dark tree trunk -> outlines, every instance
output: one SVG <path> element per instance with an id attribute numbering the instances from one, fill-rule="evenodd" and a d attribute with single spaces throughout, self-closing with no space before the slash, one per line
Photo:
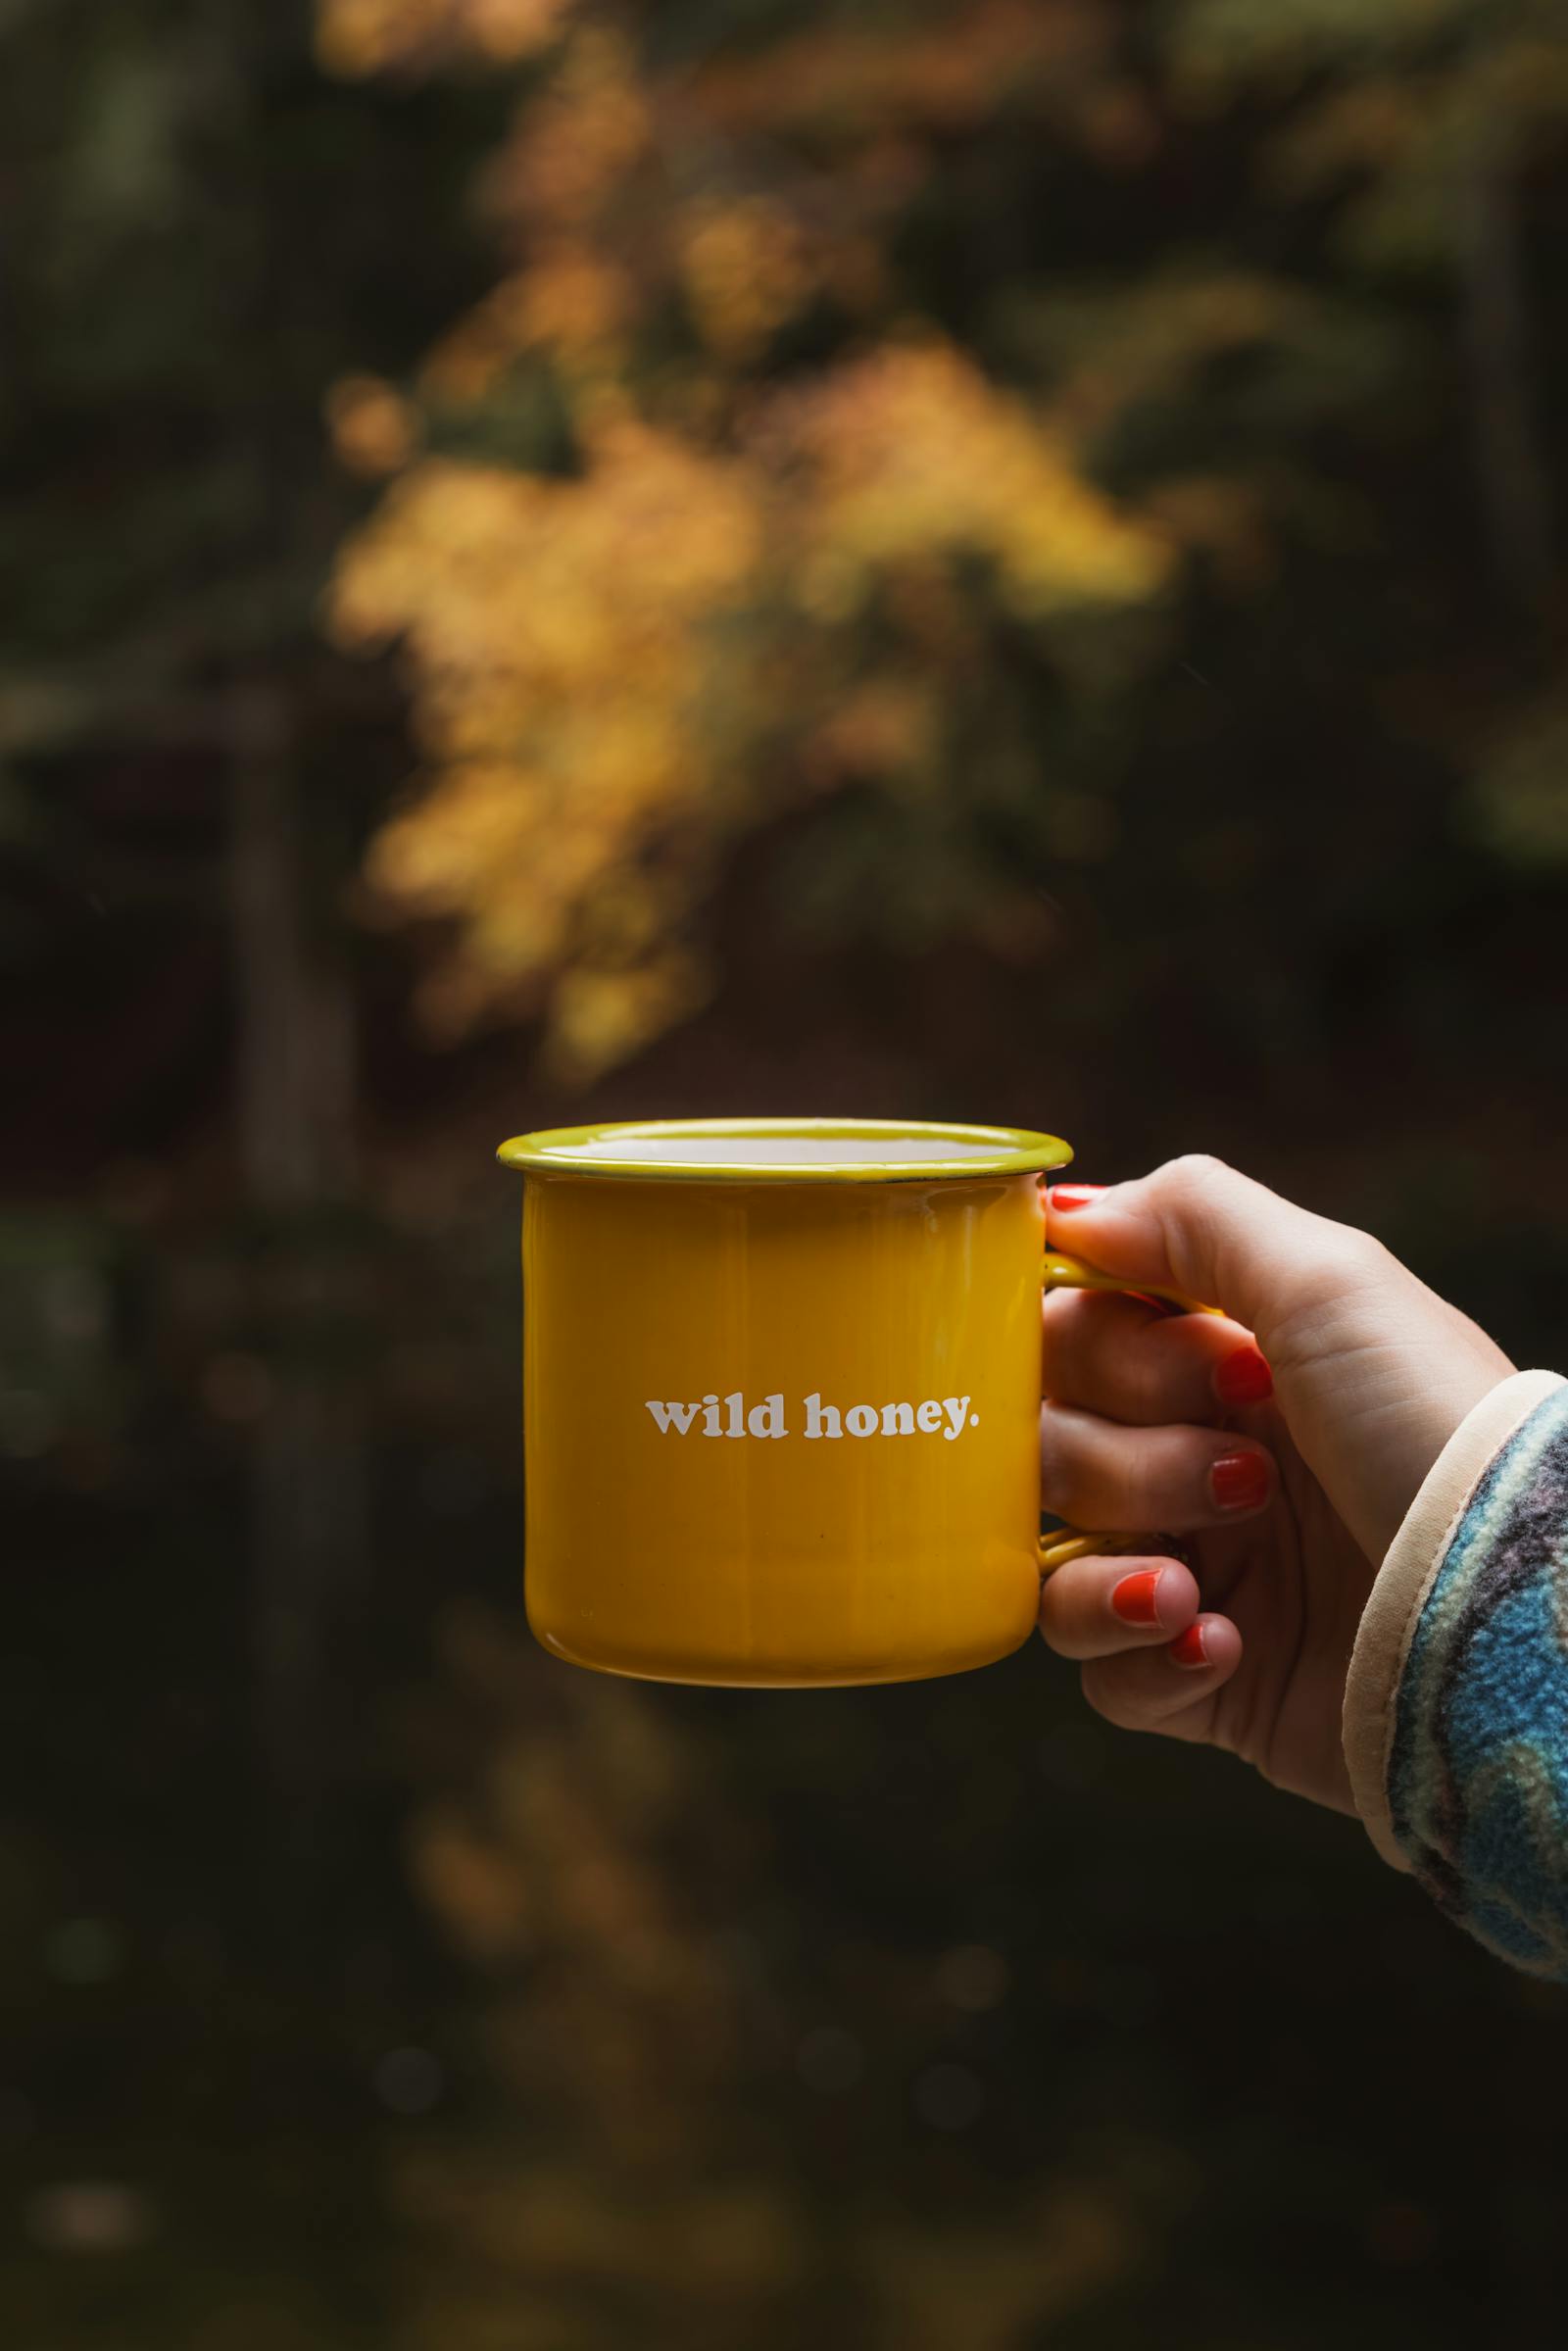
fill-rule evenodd
<path id="1" fill-rule="evenodd" d="M 1539 625 L 1544 619 L 1555 570 L 1549 482 L 1534 415 L 1531 340 L 1519 244 L 1513 166 L 1499 133 L 1481 135 L 1458 184 L 1458 231 L 1465 332 L 1472 388 L 1477 467 L 1483 523 L 1494 579 L 1518 619 Z"/>
<path id="2" fill-rule="evenodd" d="M 276 1292 L 270 1318 L 276 1346 L 270 1403 L 257 1423 L 251 1468 L 252 1604 L 262 1751 L 273 1789 L 297 1800 L 287 1808 L 298 1838 L 329 1768 L 332 1636 L 362 1585 L 366 1552 L 366 1448 L 363 1404 L 352 1371 L 319 1360 L 322 1311 L 342 1316 L 344 1268 L 322 1231 L 322 1214 L 352 1191 L 355 1148 L 354 1009 L 347 971 L 313 941 L 293 782 L 287 711 L 280 696 L 247 690 L 232 704 L 230 864 L 238 1032 L 237 1068 L 239 1153 L 246 1201 L 271 1232 Z"/>

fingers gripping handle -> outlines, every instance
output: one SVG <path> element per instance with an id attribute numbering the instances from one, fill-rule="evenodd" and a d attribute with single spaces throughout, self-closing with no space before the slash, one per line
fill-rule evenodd
<path id="1" fill-rule="evenodd" d="M 1043 1257 L 1042 1278 L 1043 1288 L 1072 1288 L 1128 1294 L 1158 1301 L 1178 1312 L 1218 1312 L 1174 1289 L 1150 1287 L 1129 1291 L 1128 1285 L 1073 1256 L 1048 1249 Z M 1062 1528 L 1040 1540 L 1039 1561 L 1043 1575 L 1049 1575 L 1071 1560 L 1100 1551 L 1114 1551 L 1134 1540 L 1129 1534 L 1109 1532 L 1095 1534 Z"/>
<path id="2" fill-rule="evenodd" d="M 1180 1312 L 1219 1312 L 1173 1288 L 1131 1285 L 1073 1256 L 1053 1250 L 1046 1250 L 1042 1266 L 1043 1288 L 1074 1288 L 1138 1296 L 1161 1302 Z"/>

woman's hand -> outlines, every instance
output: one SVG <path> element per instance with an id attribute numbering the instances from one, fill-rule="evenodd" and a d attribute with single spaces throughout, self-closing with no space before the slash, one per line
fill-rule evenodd
<path id="1" fill-rule="evenodd" d="M 1190 1156 L 1109 1189 L 1059 1184 L 1048 1195 L 1050 1247 L 1077 1253 L 1128 1285 L 1172 1287 L 1224 1308 L 1220 1316 L 1172 1317 L 1128 1297 L 1059 1290 L 1044 1299 L 1043 1505 L 1079 1526 L 1152 1530 L 1148 1555 L 1083 1557 L 1057 1570 L 1043 1587 L 1040 1629 L 1058 1653 L 1082 1661 L 1085 1695 L 1112 1723 L 1229 1747 L 1277 1784 L 1343 1810 L 1353 1810 L 1339 1730 L 1349 1652 L 1374 1572 L 1428 1469 L 1469 1409 L 1514 1368 L 1497 1347 L 1368 1236 L 1299 1209 L 1216 1160 Z M 1180 1538 L 1191 1566 L 1160 1555 L 1161 1539 Z"/>

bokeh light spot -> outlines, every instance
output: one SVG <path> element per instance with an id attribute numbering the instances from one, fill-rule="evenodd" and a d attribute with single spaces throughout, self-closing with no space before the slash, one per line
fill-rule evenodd
<path id="1" fill-rule="evenodd" d="M 805 2035 L 797 2052 L 797 2068 L 804 2082 L 810 2089 L 824 2095 L 841 2093 L 857 2086 L 864 2073 L 864 2057 L 861 2045 L 853 2033 L 836 2027 L 820 2027 Z"/>
<path id="2" fill-rule="evenodd" d="M 955 2007 L 969 2013 L 982 2013 L 998 2006 L 1005 1997 L 1009 1987 L 1011 1971 L 1005 1958 L 997 1950 L 983 1944 L 967 1944 L 955 1947 L 940 1959 L 936 1973 L 936 1985 L 942 1997 Z"/>
<path id="3" fill-rule="evenodd" d="M 59 1922 L 46 1935 L 43 1955 L 48 1972 L 61 1982 L 78 1985 L 90 1985 L 109 1981 L 118 1973 L 123 1961 L 123 1942 L 120 1931 L 109 1921 L 85 1916 Z"/>
<path id="4" fill-rule="evenodd" d="M 914 2105 L 920 2119 L 935 2129 L 947 2131 L 960 2131 L 975 2124 L 985 2104 L 985 2092 L 979 2078 L 970 2069 L 955 2063 L 940 2063 L 927 2069 L 917 2080 L 914 2089 Z"/>
<path id="5" fill-rule="evenodd" d="M 416 2046 L 404 2046 L 387 2051 L 373 2068 L 372 2081 L 376 2095 L 390 2111 L 409 2117 L 427 2113 L 439 2102 L 446 2085 L 446 2074 L 438 2059 L 428 2050 Z"/>

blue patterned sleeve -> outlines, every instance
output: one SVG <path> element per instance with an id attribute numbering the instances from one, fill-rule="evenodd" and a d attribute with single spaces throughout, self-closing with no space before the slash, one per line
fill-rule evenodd
<path id="1" fill-rule="evenodd" d="M 1492 1460 L 1450 1527 L 1409 1636 L 1393 1708 L 1386 1762 L 1388 1821 L 1403 1859 L 1444 1910 L 1495 1953 L 1540 1976 L 1568 1983 L 1568 1388 L 1558 1388 L 1530 1413 Z"/>

